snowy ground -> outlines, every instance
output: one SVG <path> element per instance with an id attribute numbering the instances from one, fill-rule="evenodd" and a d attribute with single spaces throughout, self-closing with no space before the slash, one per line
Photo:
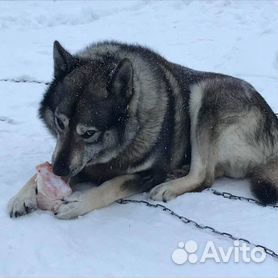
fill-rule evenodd
<path id="1" fill-rule="evenodd" d="M 39 211 L 12 221 L 8 216 L 5 208 L 8 201 L 33 173 L 36 164 L 50 159 L 54 142 L 37 117 L 38 104 L 45 89 L 44 85 L 0 82 L 0 224 L 0 276 L 133 276 L 241 277 L 277 277 L 277 261 L 267 256 L 265 263 L 215 263 L 211 261 L 205 263 L 177 265 L 173 263 L 171 256 L 179 241 L 196 240 L 201 250 L 209 239 L 217 245 L 227 249 L 234 242 L 184 224 L 160 211 L 135 204 L 122 205 L 116 204 L 72 221 L 57 220 L 49 213 Z M 0 49 L 1 57 L 0 78 L 23 78 L 50 81 L 52 73 L 52 41 L 58 39 L 71 51 L 76 51 L 92 41 L 111 39 L 144 44 L 156 49 L 170 60 L 193 68 L 227 73 L 243 78 L 251 82 L 262 94 L 274 110 L 278 112 L 277 81 L 277 4 L 273 1 L 140 1 L 36 2 L 0 2 Z M 166 204 L 179 213 L 199 222 L 250 240 L 255 243 L 264 245 L 277 251 L 277 210 L 243 202 L 224 199 L 207 192 L 186 194 Z M 224 179 L 216 183 L 215 188 L 251 197 L 247 182 Z M 139 195 L 136 199 L 146 199 L 148 195 Z"/>

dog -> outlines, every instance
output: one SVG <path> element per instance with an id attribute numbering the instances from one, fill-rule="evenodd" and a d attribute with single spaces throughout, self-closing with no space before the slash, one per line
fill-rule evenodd
<path id="1" fill-rule="evenodd" d="M 263 204 L 276 203 L 278 196 L 278 120 L 274 113 L 255 88 L 243 80 L 222 74 L 198 71 L 170 62 L 155 52 L 145 47 L 112 41 L 93 44 L 73 55 L 63 48 L 59 42 L 54 41 L 54 79 L 48 87 L 39 108 L 39 116 L 58 141 L 52 157 L 53 170 L 56 175 L 70 178 L 71 184 L 77 186 L 85 182 L 98 184 L 84 191 L 77 191 L 63 201 L 55 216 L 62 219 L 71 219 L 109 205 L 115 201 L 140 192 L 150 191 L 150 199 L 166 202 L 182 194 L 211 186 L 217 177 L 246 178 L 250 180 L 252 191 Z M 36 209 L 36 188 L 33 177 L 14 198 L 10 207 L 10 217 L 17 217 Z M 184 165 L 189 165 L 189 174 L 176 179 L 166 180 L 168 174 Z"/>

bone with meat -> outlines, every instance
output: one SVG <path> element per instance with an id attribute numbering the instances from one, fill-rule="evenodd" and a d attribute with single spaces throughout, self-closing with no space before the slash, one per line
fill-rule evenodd
<path id="1" fill-rule="evenodd" d="M 36 167 L 37 175 L 36 179 L 37 185 L 37 203 L 39 208 L 45 210 L 50 210 L 55 211 L 61 204 L 64 197 L 68 196 L 72 193 L 72 189 L 70 188 L 69 184 L 64 181 L 61 177 L 54 175 L 52 167 L 48 162 L 44 162 L 46 163 L 41 164 Z"/>

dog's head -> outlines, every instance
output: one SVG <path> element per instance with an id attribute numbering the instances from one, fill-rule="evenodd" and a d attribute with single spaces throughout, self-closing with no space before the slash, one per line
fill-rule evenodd
<path id="1" fill-rule="evenodd" d="M 54 136 L 58 139 L 52 159 L 54 173 L 61 176 L 73 176 L 78 173 L 87 165 L 107 162 L 117 155 L 124 139 L 124 132 L 126 123 L 129 116 L 129 110 L 128 105 L 133 95 L 133 69 L 132 64 L 129 59 L 118 60 L 108 55 L 100 58 L 91 59 L 89 58 L 82 58 L 72 55 L 63 48 L 58 42 L 54 42 L 54 79 L 47 90 L 41 103 L 39 113 L 41 118 Z"/>

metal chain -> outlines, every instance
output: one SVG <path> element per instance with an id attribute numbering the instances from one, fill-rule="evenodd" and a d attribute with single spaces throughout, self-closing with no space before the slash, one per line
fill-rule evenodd
<path id="1" fill-rule="evenodd" d="M 263 203 L 259 202 L 259 201 L 252 198 L 245 197 L 232 194 L 228 192 L 220 192 L 214 189 L 210 188 L 205 190 L 206 191 L 213 193 L 214 195 L 221 196 L 221 197 L 233 200 L 237 200 L 246 201 L 250 203 L 252 203 L 263 207 L 278 208 L 278 206 L 276 205 L 267 205 Z"/>
<path id="2" fill-rule="evenodd" d="M 197 228 L 198 229 L 208 231 L 219 236 L 225 237 L 230 239 L 235 240 L 246 243 L 250 245 L 255 247 L 262 248 L 265 252 L 267 254 L 272 257 L 276 259 L 278 259 L 278 253 L 277 253 L 272 250 L 271 249 L 259 244 L 255 244 L 246 239 L 237 237 L 229 233 L 216 230 L 216 229 L 210 226 L 201 224 L 195 221 L 184 216 L 179 215 L 179 214 L 167 207 L 163 205 L 158 203 L 154 204 L 147 201 L 141 200 L 122 199 L 116 202 L 119 204 L 127 204 L 131 203 L 136 204 L 143 204 L 147 206 L 147 207 L 158 208 L 167 213 L 178 219 L 184 223 L 187 224 L 191 224 Z"/>
<path id="3" fill-rule="evenodd" d="M 50 83 L 51 82 L 47 82 L 35 80 L 19 79 L 7 78 L 3 78 L 5 79 L 0 79 L 0 82 L 7 82 L 22 83 L 33 83 L 40 84 L 49 85 Z"/>

